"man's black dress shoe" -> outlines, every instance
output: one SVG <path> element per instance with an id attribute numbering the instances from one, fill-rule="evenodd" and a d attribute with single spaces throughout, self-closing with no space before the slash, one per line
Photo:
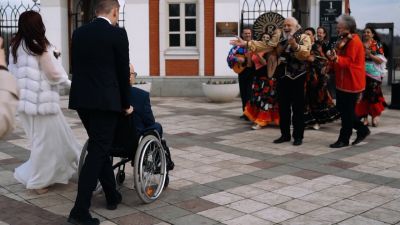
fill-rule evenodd
<path id="1" fill-rule="evenodd" d="M 240 120 L 241 119 L 248 121 L 249 121 L 248 117 L 247 116 L 243 114 L 244 115 L 240 116 Z"/>
<path id="2" fill-rule="evenodd" d="M 99 225 L 100 223 L 99 219 L 90 217 L 88 217 L 84 219 L 77 218 L 73 217 L 70 215 L 68 219 L 68 222 L 75 225 Z"/>
<path id="3" fill-rule="evenodd" d="M 297 146 L 302 145 L 302 139 L 295 139 L 293 143 L 294 146 Z"/>
<path id="4" fill-rule="evenodd" d="M 370 135 L 370 131 L 369 128 L 366 132 L 358 133 L 357 132 L 357 136 L 356 138 L 352 143 L 352 145 L 355 145 L 361 142 L 369 135 Z"/>
<path id="5" fill-rule="evenodd" d="M 113 210 L 117 209 L 117 205 L 121 203 L 122 199 L 122 195 L 118 192 L 117 193 L 117 197 L 116 202 L 112 203 L 108 203 L 106 208 L 109 210 Z"/>
<path id="6" fill-rule="evenodd" d="M 274 140 L 273 143 L 277 144 L 285 142 L 288 142 L 292 139 L 290 137 L 286 137 L 283 136 L 279 137 L 280 138 Z"/>
<path id="7" fill-rule="evenodd" d="M 330 145 L 330 148 L 340 148 L 348 146 L 350 144 L 340 141 L 338 141 Z"/>

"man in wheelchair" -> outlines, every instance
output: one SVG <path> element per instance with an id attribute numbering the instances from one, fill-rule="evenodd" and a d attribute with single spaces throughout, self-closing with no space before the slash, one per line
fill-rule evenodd
<path id="1" fill-rule="evenodd" d="M 167 166 L 167 170 L 173 170 L 174 164 L 171 158 L 170 152 L 165 140 L 163 137 L 163 131 L 162 127 L 160 123 L 156 122 L 151 108 L 150 97 L 149 92 L 143 90 L 132 86 L 130 90 L 130 104 L 133 106 L 134 110 L 132 117 L 133 117 L 133 121 L 135 125 L 139 136 L 143 136 L 146 132 L 156 130 L 160 136 L 163 147 L 166 153 Z M 130 64 L 130 81 L 131 85 L 135 84 L 135 79 L 137 75 L 132 64 Z"/>

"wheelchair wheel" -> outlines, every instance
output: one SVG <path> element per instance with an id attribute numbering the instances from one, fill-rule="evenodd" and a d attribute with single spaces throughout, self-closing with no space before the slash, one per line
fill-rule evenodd
<path id="1" fill-rule="evenodd" d="M 116 180 L 117 186 L 122 186 L 123 182 L 124 184 L 125 178 L 125 172 L 123 171 L 118 171 L 116 175 Z"/>
<path id="2" fill-rule="evenodd" d="M 156 136 L 152 135 L 146 135 L 140 142 L 138 148 L 136 152 L 134 164 L 134 178 L 135 188 L 138 195 L 141 200 L 145 203 L 150 203 L 156 200 L 161 194 L 163 190 L 167 174 L 166 165 L 166 158 L 165 153 L 160 141 Z"/>
<path id="3" fill-rule="evenodd" d="M 87 140 L 84 145 L 82 150 L 78 165 L 78 176 L 79 176 L 87 155 L 87 152 L 88 140 Z M 93 191 L 93 195 L 96 195 L 101 193 L 102 191 L 102 187 L 99 181 L 98 180 L 95 190 Z"/>

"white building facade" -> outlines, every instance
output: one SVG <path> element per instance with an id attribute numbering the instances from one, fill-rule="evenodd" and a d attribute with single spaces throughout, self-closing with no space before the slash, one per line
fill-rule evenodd
<path id="1" fill-rule="evenodd" d="M 349 0 L 204 0 L 119 0 L 121 5 L 119 25 L 124 27 L 127 31 L 130 45 L 130 59 L 140 77 L 150 80 L 161 80 L 160 88 L 165 87 L 167 82 L 174 83 L 168 89 L 174 91 L 180 87 L 175 83 L 182 83 L 188 90 L 184 92 L 175 92 L 170 95 L 199 95 L 199 83 L 210 78 L 216 79 L 237 76 L 228 66 L 226 60 L 227 54 L 230 48 L 229 41 L 236 35 L 240 35 L 240 30 L 244 27 L 249 27 L 259 15 L 269 11 L 277 12 L 285 17 L 292 16 L 296 17 L 304 28 L 308 26 L 316 28 L 322 23 L 320 14 L 322 5 L 329 7 L 325 11 L 329 13 L 333 10 L 332 6 L 336 5 L 336 11 L 343 13 L 348 11 L 349 5 Z M 40 3 L 40 11 L 47 29 L 47 38 L 62 51 L 63 66 L 69 72 L 70 58 L 70 37 L 76 28 L 93 18 L 93 6 L 97 0 L 23 0 L 23 1 Z M 4 29 L 5 19 L 1 18 L 0 23 L 2 34 Z M 8 0 L 8 4 L 18 4 L 19 0 Z M 188 80 L 196 80 L 197 84 L 184 84 Z M 160 92 L 154 95 L 164 95 Z M 225 30 L 224 25 L 230 28 Z"/>
<path id="2" fill-rule="evenodd" d="M 301 0 L 297 1 L 285 0 L 280 1 L 270 0 L 261 1 L 257 0 L 250 1 L 238 0 L 127 0 L 121 1 L 123 13 L 123 25 L 128 33 L 130 45 L 130 58 L 140 76 L 168 77 L 173 76 L 236 76 L 227 66 L 226 57 L 230 47 L 229 42 L 233 37 L 219 36 L 216 31 L 216 25 L 220 22 L 232 22 L 238 26 L 237 30 L 240 34 L 240 26 L 246 11 L 257 10 L 258 6 L 278 12 L 291 10 L 292 16 L 297 17 L 295 13 L 301 11 L 307 16 L 300 18 L 302 25 L 316 27 L 320 25 L 320 0 Z M 41 0 L 40 5 L 41 11 L 47 30 L 47 37 L 63 51 L 63 65 L 68 69 L 69 63 L 70 36 L 74 29 L 71 16 L 81 3 L 77 0 Z M 343 13 L 348 1 L 341 1 Z M 284 17 L 291 16 L 289 11 Z"/>

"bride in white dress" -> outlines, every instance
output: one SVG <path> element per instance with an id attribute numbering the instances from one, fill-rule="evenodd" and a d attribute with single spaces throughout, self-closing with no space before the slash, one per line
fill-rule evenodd
<path id="1" fill-rule="evenodd" d="M 70 87 L 70 82 L 66 73 L 61 64 L 56 58 L 54 53 L 54 49 L 50 44 L 45 36 L 45 28 L 39 13 L 32 11 L 28 11 L 21 14 L 19 21 L 19 29 L 12 41 L 10 49 L 9 67 L 10 72 L 16 76 L 20 90 L 20 101 L 18 107 L 19 117 L 30 143 L 31 154 L 27 162 L 15 169 L 14 177 L 20 182 L 25 185 L 27 189 L 35 189 L 39 195 L 48 191 L 47 187 L 56 183 L 60 183 L 67 184 L 69 180 L 76 171 L 81 147 L 74 136 L 63 115 L 59 103 L 59 90 L 61 86 Z"/>

